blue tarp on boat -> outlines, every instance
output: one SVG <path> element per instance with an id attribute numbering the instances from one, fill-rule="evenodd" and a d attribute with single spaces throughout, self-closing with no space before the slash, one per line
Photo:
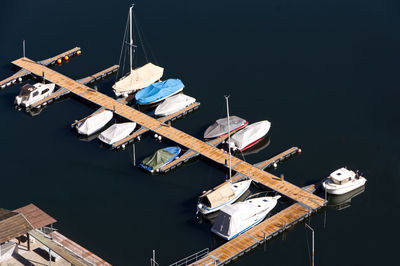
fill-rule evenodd
<path id="1" fill-rule="evenodd" d="M 136 93 L 135 98 L 137 103 L 142 104 L 149 104 L 158 102 L 183 90 L 184 85 L 181 80 L 177 79 L 170 79 L 163 81 L 151 84 L 151 85 L 143 89 Z"/>
<path id="2" fill-rule="evenodd" d="M 172 147 L 168 147 L 158 150 L 155 154 L 144 159 L 140 165 L 140 167 L 141 167 L 146 170 L 151 172 L 160 168 L 172 161 L 178 156 L 181 150 L 180 147 L 174 146 Z"/>

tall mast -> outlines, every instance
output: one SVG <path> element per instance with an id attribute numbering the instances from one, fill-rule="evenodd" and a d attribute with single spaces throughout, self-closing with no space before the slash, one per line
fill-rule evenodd
<path id="1" fill-rule="evenodd" d="M 132 5 L 129 10 L 129 14 L 130 32 L 130 44 L 129 42 L 130 50 L 130 69 L 132 72 L 133 66 L 133 50 L 132 52 L 133 46 L 133 37 L 132 20 L 132 10 L 134 5 L 132 3 Z"/>
<path id="2" fill-rule="evenodd" d="M 229 102 L 228 104 L 229 95 L 227 96 L 225 96 L 226 102 L 227 113 L 228 125 L 228 145 L 229 161 L 229 179 L 231 182 L 231 159 L 230 142 L 230 125 L 229 108 Z"/>

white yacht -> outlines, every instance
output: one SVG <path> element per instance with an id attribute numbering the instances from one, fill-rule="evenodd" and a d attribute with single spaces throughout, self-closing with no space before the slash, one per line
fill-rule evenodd
<path id="1" fill-rule="evenodd" d="M 101 141 L 107 144 L 112 145 L 112 144 L 121 140 L 126 137 L 134 130 L 136 126 L 136 122 L 128 122 L 124 123 L 114 124 L 100 134 L 98 137 Z"/>
<path id="2" fill-rule="evenodd" d="M 29 84 L 24 84 L 26 85 L 22 86 L 19 95 L 15 97 L 15 102 L 18 106 L 29 107 L 33 104 L 47 97 L 52 93 L 54 92 L 55 88 L 55 84 L 53 83 L 46 84 L 42 83 L 37 83 L 33 85 Z"/>
<path id="3" fill-rule="evenodd" d="M 113 116 L 113 112 L 109 111 L 110 110 L 107 110 L 103 111 L 93 115 L 85 120 L 77 124 L 76 128 L 78 133 L 84 135 L 90 135 L 96 132 L 102 128 L 111 120 Z"/>
<path id="4" fill-rule="evenodd" d="M 240 234 L 246 231 L 261 222 L 267 215 L 276 205 L 278 199 L 282 196 L 278 195 L 271 197 L 260 197 L 250 198 L 244 202 L 240 202 L 225 206 L 221 209 L 215 222 L 211 229 L 212 232 L 227 240 L 230 240 Z"/>
<path id="5" fill-rule="evenodd" d="M 349 170 L 346 168 L 341 168 L 331 173 L 327 180 L 323 182 L 323 186 L 327 193 L 331 194 L 338 195 L 344 194 L 362 186 L 366 183 L 366 179 L 359 174 L 358 171 L 356 172 Z"/>
<path id="6" fill-rule="evenodd" d="M 251 180 L 249 178 L 248 180 L 240 181 L 233 183 L 229 181 L 226 182 L 212 190 L 207 191 L 202 194 L 199 198 L 197 206 L 197 209 L 201 214 L 206 215 L 215 212 L 219 210 L 225 206 L 235 202 L 237 200 L 247 191 L 251 184 Z"/>

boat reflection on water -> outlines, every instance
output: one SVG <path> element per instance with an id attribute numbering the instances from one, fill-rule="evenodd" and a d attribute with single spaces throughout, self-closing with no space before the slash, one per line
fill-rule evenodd
<path id="1" fill-rule="evenodd" d="M 217 211 L 204 215 L 199 212 L 197 216 L 198 220 L 199 223 L 206 222 L 208 222 L 212 224 L 214 223 L 219 213 L 219 211 Z M 241 196 L 240 196 L 236 202 L 244 201 L 244 200 L 250 196 L 251 192 L 248 188 Z"/>
<path id="2" fill-rule="evenodd" d="M 351 199 L 363 193 L 365 189 L 365 185 L 354 190 L 342 195 L 329 195 L 328 193 L 328 206 L 334 208 L 338 210 L 342 210 L 351 206 Z"/>
<path id="3" fill-rule="evenodd" d="M 271 137 L 265 136 L 259 142 L 253 146 L 247 149 L 242 151 L 243 156 L 244 155 L 248 155 L 257 153 L 269 146 L 271 141 L 270 138 Z"/>
<path id="4" fill-rule="evenodd" d="M 95 139 L 100 135 L 102 131 L 100 131 L 91 135 L 87 135 L 77 134 L 77 138 L 81 141 L 84 141 L 89 142 Z"/>

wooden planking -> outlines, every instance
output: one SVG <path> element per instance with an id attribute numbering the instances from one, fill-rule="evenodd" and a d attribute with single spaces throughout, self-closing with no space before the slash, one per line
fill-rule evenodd
<path id="1" fill-rule="evenodd" d="M 119 66 L 120 65 L 114 65 L 95 74 L 82 79 L 76 81 L 82 84 L 87 84 L 104 77 L 111 74 L 112 73 L 118 70 Z"/>
<path id="2" fill-rule="evenodd" d="M 12 239 L 16 237 L 18 237 L 25 234 L 29 231 L 33 229 L 33 228 L 29 223 L 23 216 L 23 215 L 18 213 L 12 212 L 2 209 L 3 216 L 2 214 L 3 219 L 0 222 L 0 243 L 3 243 Z M 6 215 L 5 216 L 4 212 L 8 212 L 10 214 Z"/>
<path id="3" fill-rule="evenodd" d="M 27 58 L 22 58 L 12 62 L 14 64 L 31 72 L 37 75 L 41 75 L 44 71 L 46 74 L 46 79 L 68 89 L 72 92 L 94 103 L 111 110 L 115 110 L 115 113 L 129 120 L 134 121 L 140 125 L 144 126 L 160 135 L 178 143 L 201 154 L 218 163 L 223 164 L 228 160 L 228 154 L 212 146 L 177 129 L 168 126 L 161 122 L 115 100 L 101 93 L 92 90 L 88 87 L 73 80 L 46 67 L 36 63 Z M 276 177 L 234 157 L 232 157 L 233 170 L 238 172 L 251 178 L 257 182 L 261 183 L 278 192 L 313 209 L 317 209 L 325 204 L 324 200 L 291 184 L 286 181 L 281 181 Z"/>
<path id="4" fill-rule="evenodd" d="M 164 166 L 161 169 L 160 167 L 160 172 L 164 172 L 176 166 L 181 163 L 185 162 L 185 161 L 190 159 L 191 157 L 196 156 L 196 152 L 192 151 L 194 150 L 190 150 L 188 151 L 177 159 Z"/>
<path id="5" fill-rule="evenodd" d="M 40 61 L 39 63 L 44 65 L 46 66 L 50 64 L 54 63 L 59 59 L 61 58 L 62 59 L 66 56 L 70 56 L 81 50 L 81 48 L 80 47 L 76 47 L 74 48 L 69 50 L 53 57 Z"/>
<path id="6" fill-rule="evenodd" d="M 55 241 L 77 254 L 81 256 L 85 259 L 91 262 L 95 265 L 103 265 L 105 266 L 112 265 L 107 262 L 91 252 L 86 249 L 73 241 L 69 239 L 60 233 L 56 231 L 52 233 L 52 236 L 54 241 Z"/>
<path id="7" fill-rule="evenodd" d="M 298 147 L 293 147 L 289 149 L 269 159 L 259 163 L 255 164 L 256 167 L 262 169 L 264 169 L 268 167 L 272 164 L 279 161 L 284 159 L 290 156 L 295 153 L 299 150 Z"/>
<path id="8" fill-rule="evenodd" d="M 58 221 L 54 219 L 54 218 L 50 216 L 33 204 L 29 204 L 29 205 L 14 210 L 14 212 L 21 213 L 29 222 L 33 227 L 35 229 L 41 228 L 43 227 L 54 223 Z"/>
<path id="9" fill-rule="evenodd" d="M 59 244 L 58 244 L 49 238 L 48 238 L 41 233 L 35 230 L 28 231 L 30 235 L 57 254 L 73 265 L 78 266 L 88 266 L 93 265 L 76 254 Z"/>

